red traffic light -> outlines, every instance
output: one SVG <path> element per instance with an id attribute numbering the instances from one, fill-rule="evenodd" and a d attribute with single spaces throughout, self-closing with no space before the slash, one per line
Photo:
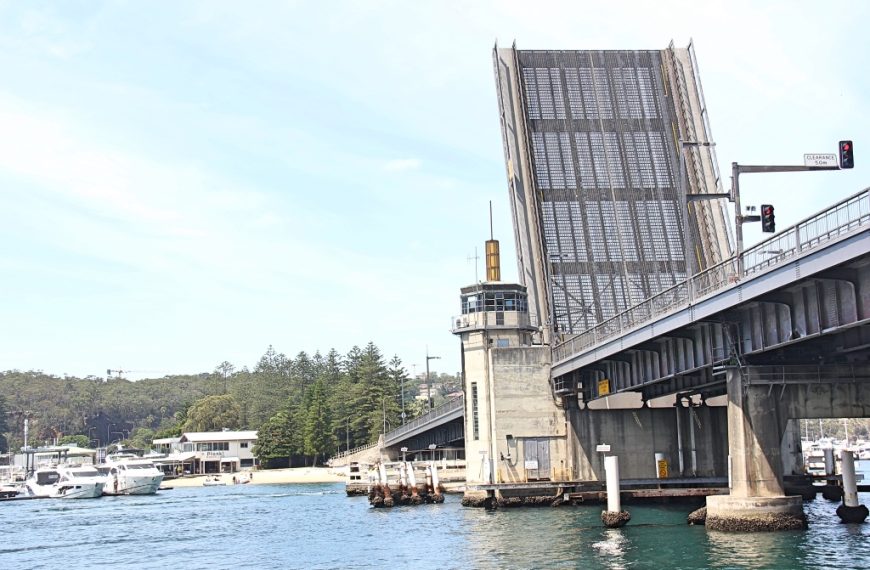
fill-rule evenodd
<path id="1" fill-rule="evenodd" d="M 767 204 L 761 204 L 761 212 L 762 232 L 773 233 L 775 232 L 775 218 L 773 205 Z"/>
<path id="2" fill-rule="evenodd" d="M 841 169 L 849 169 L 854 167 L 854 162 L 853 145 L 852 141 L 848 140 L 839 142 L 839 164 Z"/>

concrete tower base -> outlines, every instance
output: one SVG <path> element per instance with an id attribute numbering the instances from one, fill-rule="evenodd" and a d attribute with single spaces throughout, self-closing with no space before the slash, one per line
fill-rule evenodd
<path id="1" fill-rule="evenodd" d="M 721 496 L 707 496 L 707 510 L 706 525 L 707 529 L 738 532 L 796 530 L 802 530 L 808 528 L 801 496 L 759 497 L 740 498 L 723 495 Z"/>
<path id="2" fill-rule="evenodd" d="M 461 501 L 462 506 L 467 507 L 486 507 L 489 494 L 485 491 L 476 491 L 466 490 Z"/>

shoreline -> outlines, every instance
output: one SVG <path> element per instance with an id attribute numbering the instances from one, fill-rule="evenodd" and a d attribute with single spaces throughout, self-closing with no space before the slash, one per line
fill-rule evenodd
<path id="1" fill-rule="evenodd" d="M 301 467 L 299 468 L 292 468 L 250 471 L 246 470 L 234 473 L 217 474 L 219 480 L 229 486 L 233 486 L 233 477 L 244 479 L 249 478 L 249 484 L 281 484 L 304 483 L 345 483 L 345 475 L 343 471 L 327 467 Z M 206 478 L 214 477 L 214 473 L 206 475 L 195 475 L 165 480 L 161 483 L 161 487 L 167 488 L 184 487 L 202 487 Z"/>

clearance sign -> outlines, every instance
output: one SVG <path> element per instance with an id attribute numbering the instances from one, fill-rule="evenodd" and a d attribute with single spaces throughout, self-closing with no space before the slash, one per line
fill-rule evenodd
<path id="1" fill-rule="evenodd" d="M 608 395 L 611 391 L 610 386 L 610 379 L 603 379 L 598 381 L 598 396 Z"/>

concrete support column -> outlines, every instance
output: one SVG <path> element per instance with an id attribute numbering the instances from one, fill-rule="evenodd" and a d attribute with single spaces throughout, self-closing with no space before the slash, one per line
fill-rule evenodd
<path id="1" fill-rule="evenodd" d="M 751 374 L 751 368 L 734 368 L 727 369 L 728 411 L 728 432 L 731 484 L 730 496 L 707 496 L 707 527 L 718 530 L 746 531 L 765 530 L 789 530 L 807 528 L 800 495 L 785 497 L 782 480 L 783 470 L 781 443 L 785 423 L 778 405 L 778 393 L 765 386 L 746 385 L 743 374 Z"/>
<path id="2" fill-rule="evenodd" d="M 728 436 L 731 467 L 731 497 L 768 497 L 785 495 L 782 482 L 783 469 L 780 444 L 783 434 L 775 395 L 767 387 L 745 386 L 740 368 L 732 368 L 727 371 L 728 409 Z"/>

